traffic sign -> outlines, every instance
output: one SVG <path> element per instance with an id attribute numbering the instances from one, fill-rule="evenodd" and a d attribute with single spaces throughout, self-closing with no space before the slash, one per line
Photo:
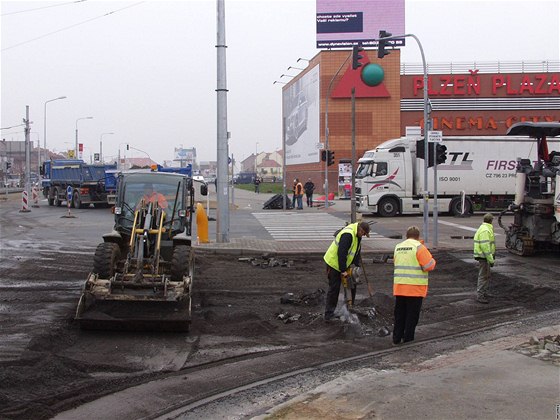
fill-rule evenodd
<path id="1" fill-rule="evenodd" d="M 443 141 L 442 136 L 442 131 L 428 131 L 428 141 L 431 142 L 436 143 L 440 143 Z"/>
<path id="2" fill-rule="evenodd" d="M 324 143 L 319 142 L 317 143 L 316 144 L 316 149 L 319 150 L 323 150 L 324 148 Z"/>
<path id="3" fill-rule="evenodd" d="M 71 201 L 72 199 L 73 190 L 71 186 L 68 186 L 66 191 L 67 193 L 67 197 L 68 201 Z"/>

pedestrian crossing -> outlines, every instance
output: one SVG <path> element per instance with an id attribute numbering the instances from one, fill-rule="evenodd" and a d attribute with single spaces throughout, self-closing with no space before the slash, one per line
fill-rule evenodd
<path id="1" fill-rule="evenodd" d="M 345 221 L 328 213 L 312 213 L 290 212 L 257 212 L 252 214 L 272 237 L 275 241 L 290 241 L 294 240 L 303 241 L 330 240 L 334 239 L 334 232 L 345 226 Z M 381 239 L 383 237 L 372 230 L 369 239 L 376 237 Z"/>

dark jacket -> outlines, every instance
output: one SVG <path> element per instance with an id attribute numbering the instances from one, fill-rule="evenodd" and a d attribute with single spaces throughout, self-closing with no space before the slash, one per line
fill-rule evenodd
<path id="1" fill-rule="evenodd" d="M 312 194 L 314 190 L 315 186 L 313 182 L 309 181 L 305 183 L 304 188 L 306 194 Z"/>

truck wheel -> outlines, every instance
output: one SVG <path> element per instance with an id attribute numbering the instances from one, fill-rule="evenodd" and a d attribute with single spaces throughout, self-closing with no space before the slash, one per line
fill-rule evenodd
<path id="1" fill-rule="evenodd" d="M 94 256 L 93 270 L 100 278 L 107 279 L 113 277 L 116 271 L 118 263 L 120 259 L 120 249 L 118 245 L 114 243 L 102 243 L 97 246 Z"/>
<path id="2" fill-rule="evenodd" d="M 194 262 L 191 250 L 187 245 L 176 245 L 173 250 L 173 255 L 171 263 L 171 281 L 181 281 L 185 275 L 192 277 L 194 270 Z"/>
<path id="3" fill-rule="evenodd" d="M 54 188 L 53 193 L 53 205 L 59 207 L 62 205 L 62 202 L 59 197 L 59 193 L 58 188 Z"/>
<path id="4" fill-rule="evenodd" d="M 399 209 L 398 203 L 396 199 L 392 198 L 386 198 L 381 200 L 378 206 L 378 212 L 381 217 L 393 217 L 398 213 Z"/>
<path id="5" fill-rule="evenodd" d="M 454 216 L 458 216 L 462 215 L 462 201 L 460 197 L 456 197 L 451 200 L 449 212 Z M 465 197 L 465 214 L 469 214 L 471 211 L 471 203 L 469 199 Z"/>

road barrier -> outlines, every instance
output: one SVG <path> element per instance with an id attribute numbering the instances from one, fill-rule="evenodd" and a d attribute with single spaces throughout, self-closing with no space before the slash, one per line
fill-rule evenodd
<path id="1" fill-rule="evenodd" d="M 30 212 L 28 201 L 28 193 L 25 189 L 22 193 L 22 210 L 21 208 L 20 212 Z"/>

